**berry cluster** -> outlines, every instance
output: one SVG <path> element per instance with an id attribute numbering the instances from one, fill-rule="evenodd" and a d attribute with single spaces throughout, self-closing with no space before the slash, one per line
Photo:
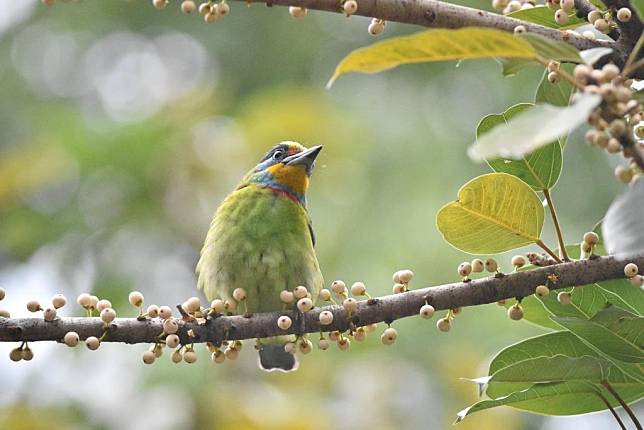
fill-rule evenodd
<path id="1" fill-rule="evenodd" d="M 639 269 L 637 265 L 633 263 L 628 263 L 624 268 L 624 272 L 625 276 L 629 279 L 632 285 L 639 288 L 644 286 L 644 276 L 639 274 Z"/>

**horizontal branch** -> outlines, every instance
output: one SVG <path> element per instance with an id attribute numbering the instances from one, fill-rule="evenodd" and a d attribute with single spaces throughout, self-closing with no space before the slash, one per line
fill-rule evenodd
<path id="1" fill-rule="evenodd" d="M 359 302 L 357 309 L 350 317 L 341 305 L 316 308 L 303 314 L 293 310 L 258 314 L 247 316 L 219 316 L 201 325 L 194 322 L 181 321 L 178 334 L 183 344 L 206 342 L 218 344 L 225 340 L 237 340 L 261 338 L 287 334 L 301 334 L 338 330 L 344 332 L 351 328 L 380 322 L 391 323 L 398 319 L 418 314 L 421 307 L 427 300 L 437 311 L 485 304 L 516 297 L 521 298 L 533 294 L 536 287 L 555 275 L 557 280 L 548 284 L 553 289 L 590 284 L 603 281 L 624 278 L 624 266 L 631 261 L 644 268 L 644 254 L 633 257 L 600 257 L 537 268 L 505 275 L 498 275 L 480 279 L 420 289 Z M 83 339 L 91 336 L 100 337 L 105 329 L 100 318 L 59 318 L 49 323 L 40 318 L 0 318 L 0 342 L 23 341 L 61 341 L 67 332 L 74 331 Z M 162 319 L 117 318 L 110 325 L 108 333 L 103 341 L 107 342 L 140 343 L 154 343 L 163 330 Z M 334 315 L 333 324 L 326 326 L 320 326 L 318 314 L 324 310 L 330 310 Z M 280 315 L 289 315 L 294 322 L 290 329 L 282 330 L 276 325 Z"/>
<path id="2" fill-rule="evenodd" d="M 378 18 L 388 21 L 418 25 L 433 28 L 448 28 L 453 29 L 473 26 L 494 28 L 512 33 L 517 25 L 523 25 L 528 32 L 538 34 L 553 40 L 566 42 L 581 50 L 599 47 L 606 47 L 613 48 L 617 45 L 612 41 L 590 39 L 569 32 L 551 28 L 517 19 L 500 14 L 436 0 L 358 0 L 359 7 L 355 15 Z M 264 3 L 270 7 L 274 5 L 304 7 L 308 9 L 342 13 L 340 0 L 252 0 L 253 3 Z M 621 67 L 625 61 L 628 54 L 616 53 L 614 60 Z"/>

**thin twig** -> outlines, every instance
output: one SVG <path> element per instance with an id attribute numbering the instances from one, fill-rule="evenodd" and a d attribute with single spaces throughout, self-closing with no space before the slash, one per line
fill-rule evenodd
<path id="1" fill-rule="evenodd" d="M 610 384 L 607 380 L 602 380 L 601 383 L 616 399 L 624 409 L 627 413 L 635 425 L 638 430 L 642 430 L 642 426 L 641 424 L 631 409 L 617 392 Z"/>
<path id="2" fill-rule="evenodd" d="M 540 240 L 535 243 L 540 247 L 554 259 L 557 263 L 561 263 L 563 262 L 560 257 L 555 254 L 542 240 Z"/>
<path id="3" fill-rule="evenodd" d="M 621 419 L 617 413 L 608 400 L 600 391 L 596 392 L 596 393 L 605 404 L 612 414 L 622 430 L 627 430 L 626 427 Z"/>
<path id="4" fill-rule="evenodd" d="M 555 229 L 558 242 L 559 246 L 559 250 L 560 258 L 564 261 L 570 261 L 570 260 L 567 254 L 564 238 L 553 202 L 550 193 L 548 189 L 542 190 L 548 205 Z"/>

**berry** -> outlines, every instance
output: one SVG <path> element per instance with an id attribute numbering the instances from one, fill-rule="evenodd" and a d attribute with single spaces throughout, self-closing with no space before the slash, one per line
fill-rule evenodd
<path id="1" fill-rule="evenodd" d="M 294 354 L 296 349 L 296 344 L 293 342 L 287 342 L 284 346 L 285 353 L 286 352 L 292 354 Z"/>
<path id="2" fill-rule="evenodd" d="M 621 143 L 615 138 L 610 138 L 608 142 L 606 147 L 606 151 L 611 154 L 616 154 L 620 152 L 621 152 L 622 148 Z"/>
<path id="3" fill-rule="evenodd" d="M 583 237 L 583 241 L 588 244 L 592 246 L 593 245 L 597 245 L 599 241 L 599 236 L 594 232 L 586 232 Z"/>
<path id="4" fill-rule="evenodd" d="M 497 10 L 502 10 L 507 6 L 508 2 L 508 0 L 492 0 L 492 7 Z"/>
<path id="5" fill-rule="evenodd" d="M 90 304 L 91 298 L 91 296 L 87 293 L 81 293 L 77 298 L 77 302 L 80 306 L 84 308 L 88 308 Z"/>
<path id="6" fill-rule="evenodd" d="M 570 293 L 566 292 L 561 292 L 557 294 L 557 301 L 563 305 L 569 305 L 571 302 L 572 298 Z"/>
<path id="7" fill-rule="evenodd" d="M 464 262 L 459 265 L 457 270 L 460 276 L 465 277 L 467 277 L 472 271 L 472 267 L 471 263 L 467 262 Z"/>
<path id="8" fill-rule="evenodd" d="M 149 351 L 145 351 L 142 356 L 142 359 L 145 364 L 150 364 L 154 363 L 156 357 L 154 353 L 154 352 L 147 350 Z"/>
<path id="9" fill-rule="evenodd" d="M 421 307 L 419 312 L 420 316 L 424 319 L 430 319 L 433 315 L 435 311 L 434 307 L 428 304 L 426 304 Z"/>
<path id="10" fill-rule="evenodd" d="M 361 342 L 365 340 L 367 336 L 367 334 L 364 328 L 360 327 L 355 331 L 353 335 L 355 340 L 359 342 Z"/>
<path id="11" fill-rule="evenodd" d="M 146 311 L 147 316 L 151 318 L 155 318 L 159 316 L 159 308 L 157 305 L 153 304 L 149 306 L 148 307 Z"/>
<path id="12" fill-rule="evenodd" d="M 515 26 L 513 31 L 515 35 L 516 34 L 522 34 L 527 32 L 527 30 L 525 26 L 523 25 L 519 25 Z"/>
<path id="13" fill-rule="evenodd" d="M 388 327 L 388 328 L 384 330 L 383 334 L 381 336 L 381 340 L 383 344 L 388 345 L 392 345 L 396 340 L 398 335 L 396 330 L 392 327 Z"/>
<path id="14" fill-rule="evenodd" d="M 92 309 L 96 309 L 99 301 L 98 297 L 94 295 L 90 295 L 89 304 L 89 308 Z"/>
<path id="15" fill-rule="evenodd" d="M 112 305 L 110 301 L 105 299 L 102 299 L 98 301 L 96 307 L 99 312 L 107 308 L 112 308 Z"/>
<path id="16" fill-rule="evenodd" d="M 21 360 L 22 358 L 22 350 L 19 348 L 15 348 L 10 351 L 9 357 L 11 361 L 17 362 Z"/>
<path id="17" fill-rule="evenodd" d="M 592 10 L 592 11 L 588 13 L 587 18 L 588 22 L 592 24 L 598 19 L 602 18 L 602 15 L 600 11 L 596 10 Z"/>
<path id="18" fill-rule="evenodd" d="M 238 303 L 233 299 L 226 299 L 224 302 L 224 307 L 226 311 L 228 311 L 232 312 L 236 310 L 237 306 Z"/>
<path id="19" fill-rule="evenodd" d="M 99 339 L 93 336 L 91 336 L 86 339 L 85 344 L 86 342 L 86 347 L 91 350 L 95 350 L 99 348 L 100 344 L 100 343 Z"/>
<path id="20" fill-rule="evenodd" d="M 377 323 L 373 323 L 366 326 L 364 326 L 366 332 L 371 333 L 376 331 L 377 329 Z"/>
<path id="21" fill-rule="evenodd" d="M 21 358 L 26 361 L 28 361 L 32 360 L 34 356 L 33 351 L 29 348 L 27 347 L 21 351 Z"/>
<path id="22" fill-rule="evenodd" d="M 610 124 L 610 131 L 612 135 L 612 136 L 617 137 L 621 136 L 625 134 L 627 130 L 627 126 L 625 121 L 621 119 L 614 119 Z"/>
<path id="23" fill-rule="evenodd" d="M 356 310 L 358 305 L 357 301 L 353 298 L 348 298 L 344 300 L 342 304 L 344 308 L 348 313 L 352 313 Z"/>
<path id="24" fill-rule="evenodd" d="M 375 36 L 381 34 L 384 30 L 384 22 L 375 18 L 371 21 L 371 22 L 368 27 L 368 33 Z"/>
<path id="25" fill-rule="evenodd" d="M 306 312 L 310 311 L 313 307 L 313 303 L 312 300 L 307 297 L 306 297 L 299 299 L 297 303 L 297 308 L 302 312 Z"/>
<path id="26" fill-rule="evenodd" d="M 568 13 L 574 9 L 574 0 L 561 0 L 560 3 L 560 5 L 561 9 Z"/>
<path id="27" fill-rule="evenodd" d="M 227 3 L 223 2 L 217 5 L 217 14 L 221 17 L 227 16 L 230 12 L 230 7 Z"/>
<path id="28" fill-rule="evenodd" d="M 305 338 L 302 338 L 298 345 L 299 349 L 299 351 L 303 354 L 307 354 L 311 352 L 312 350 L 312 345 L 311 341 Z"/>
<path id="29" fill-rule="evenodd" d="M 38 301 L 32 300 L 28 302 L 26 306 L 28 311 L 31 312 L 37 312 L 41 310 L 42 309 Z"/>
<path id="30" fill-rule="evenodd" d="M 6 318 L 10 318 L 10 312 L 4 309 L 0 309 L 0 317 Z"/>
<path id="31" fill-rule="evenodd" d="M 541 298 L 543 298 L 547 296 L 550 292 L 549 288 L 547 286 L 543 285 L 540 285 L 535 288 L 535 295 Z"/>
<path id="32" fill-rule="evenodd" d="M 225 361 L 226 357 L 224 353 L 221 350 L 217 349 L 212 353 L 211 357 L 212 361 L 218 364 L 222 363 Z"/>
<path id="33" fill-rule="evenodd" d="M 78 345 L 80 339 L 78 334 L 75 332 L 67 332 L 64 336 L 63 340 L 66 345 L 70 347 L 74 347 Z"/>
<path id="34" fill-rule="evenodd" d="M 547 77 L 548 81 L 552 84 L 555 84 L 559 82 L 560 80 L 560 74 L 557 72 L 549 72 Z"/>
<path id="35" fill-rule="evenodd" d="M 161 306 L 158 312 L 161 319 L 167 320 L 167 319 L 172 317 L 172 311 L 170 307 L 166 306 Z"/>
<path id="36" fill-rule="evenodd" d="M 293 292 L 295 298 L 298 299 L 304 298 L 307 297 L 308 291 L 306 287 L 302 286 L 299 286 L 295 288 Z"/>
<path id="37" fill-rule="evenodd" d="M 485 267 L 488 272 L 496 272 L 498 268 L 498 264 L 497 263 L 493 258 L 488 258 L 485 263 Z"/>
<path id="38" fill-rule="evenodd" d="M 175 334 L 171 334 L 166 337 L 165 341 L 168 348 L 172 348 L 172 349 L 176 348 L 179 344 L 180 342 L 180 338 Z"/>
<path id="39" fill-rule="evenodd" d="M 524 256 L 520 255 L 516 255 L 512 257 L 511 263 L 515 268 L 519 268 L 523 267 L 526 263 L 526 260 Z"/>
<path id="40" fill-rule="evenodd" d="M 588 30 L 582 32 L 582 36 L 587 39 L 591 40 L 595 40 L 596 38 L 595 32 Z"/>
<path id="41" fill-rule="evenodd" d="M 347 338 L 341 338 L 337 343 L 338 348 L 342 351 L 345 351 L 349 349 L 350 345 L 350 340 Z"/>
<path id="42" fill-rule="evenodd" d="M 358 9 L 358 3 L 354 0 L 346 0 L 343 5 L 343 9 L 346 15 L 348 16 L 352 15 L 356 13 Z"/>
<path id="43" fill-rule="evenodd" d="M 195 1 L 191 0 L 184 0 L 181 4 L 181 8 L 182 12 L 186 14 L 190 14 L 195 11 L 196 7 Z"/>
<path id="44" fill-rule="evenodd" d="M 292 303 L 295 299 L 293 292 L 286 290 L 284 290 L 280 292 L 280 299 L 284 304 L 288 304 Z M 222 311 L 223 309 L 223 301 L 222 303 Z"/>
<path id="45" fill-rule="evenodd" d="M 405 284 L 397 283 L 398 284 L 394 284 L 392 288 L 393 293 L 396 294 L 402 293 L 406 291 L 406 287 Z"/>
<path id="46" fill-rule="evenodd" d="M 166 319 L 163 324 L 163 331 L 167 334 L 173 334 L 177 333 L 179 326 L 176 320 L 172 319 Z"/>
<path id="47" fill-rule="evenodd" d="M 412 279 L 414 275 L 414 274 L 411 270 L 405 269 L 406 270 L 401 270 L 399 273 L 399 278 L 400 282 L 404 284 L 408 284 Z"/>
<path id="48" fill-rule="evenodd" d="M 143 295 L 139 292 L 137 291 L 133 291 L 128 295 L 128 300 L 131 305 L 136 307 L 140 307 L 143 303 L 144 299 Z"/>
<path id="49" fill-rule="evenodd" d="M 602 18 L 601 18 L 599 19 L 598 19 L 593 23 L 596 29 L 602 33 L 607 33 L 610 27 L 608 21 Z"/>
<path id="50" fill-rule="evenodd" d="M 319 321 L 321 325 L 330 325 L 333 321 L 334 317 L 332 312 L 328 311 L 324 310 L 326 311 L 322 311 L 319 315 Z"/>
<path id="51" fill-rule="evenodd" d="M 547 66 L 547 70 L 550 72 L 555 72 L 560 70 L 560 63 L 557 61 L 553 61 L 550 61 Z"/>
<path id="52" fill-rule="evenodd" d="M 517 320 L 521 320 L 523 317 L 524 313 L 523 309 L 520 304 L 517 303 L 510 307 L 507 312 L 509 318 L 516 321 Z"/>
<path id="53" fill-rule="evenodd" d="M 245 290 L 242 288 L 236 288 L 233 292 L 233 297 L 236 301 L 240 302 L 246 299 L 247 298 L 247 294 Z"/>
<path id="54" fill-rule="evenodd" d="M 555 11 L 554 18 L 556 22 L 560 25 L 564 25 L 568 23 L 569 19 L 568 15 L 566 11 L 562 9 L 558 9 L 560 10 Z"/>
<path id="55" fill-rule="evenodd" d="M 191 364 L 195 363 L 197 360 L 197 354 L 192 350 L 188 350 L 183 354 L 183 358 L 186 363 Z"/>
<path id="56" fill-rule="evenodd" d="M 333 331 L 328 333 L 329 339 L 331 341 L 337 341 L 340 337 L 340 332 L 338 331 Z"/>
<path id="57" fill-rule="evenodd" d="M 618 165 L 615 169 L 614 174 L 617 179 L 624 183 L 629 183 L 632 179 L 632 170 L 622 165 Z"/>
<path id="58" fill-rule="evenodd" d="M 200 310 L 201 309 L 201 305 L 200 300 L 198 297 L 190 297 L 189 299 L 184 302 L 181 306 L 187 313 L 191 314 L 196 312 Z"/>
<path id="59" fill-rule="evenodd" d="M 451 321 L 447 318 L 442 318 L 437 321 L 437 328 L 442 332 L 448 332 L 451 328 Z"/>
<path id="60" fill-rule="evenodd" d="M 106 308 L 101 311 L 100 316 L 103 322 L 108 324 L 112 322 L 115 318 L 116 316 L 116 312 L 111 308 Z"/>
<path id="61" fill-rule="evenodd" d="M 207 14 L 204 15 L 204 21 L 207 23 L 212 23 L 216 21 L 219 17 L 217 13 L 217 5 L 214 5 Z"/>
<path id="62" fill-rule="evenodd" d="M 171 355 L 171 361 L 176 364 L 180 363 L 181 362 L 183 358 L 181 352 L 177 350 L 178 351 L 174 351 Z"/>
<path id="63" fill-rule="evenodd" d="M 318 340 L 318 348 L 321 350 L 327 350 L 329 346 L 329 342 L 326 339 L 322 338 Z"/>
<path id="64" fill-rule="evenodd" d="M 630 278 L 630 281 L 632 285 L 636 287 L 640 287 L 644 285 L 644 276 L 638 274 Z"/>
<path id="65" fill-rule="evenodd" d="M 292 17 L 297 18 L 301 18 L 307 15 L 307 9 L 303 7 L 291 6 L 289 8 L 289 13 Z"/>
<path id="66" fill-rule="evenodd" d="M 333 282 L 331 286 L 331 290 L 335 293 L 339 295 L 345 294 L 347 290 L 344 282 L 340 280 L 337 280 Z"/>
<path id="67" fill-rule="evenodd" d="M 280 316 L 278 319 L 277 324 L 280 329 L 285 330 L 289 329 L 292 325 L 292 321 L 290 317 L 286 316 Z"/>
<path id="68" fill-rule="evenodd" d="M 473 259 L 471 263 L 472 268 L 472 272 L 477 273 L 483 272 L 485 266 L 483 261 L 479 259 Z"/>
<path id="69" fill-rule="evenodd" d="M 626 22 L 630 21 L 632 14 L 630 9 L 623 7 L 625 8 L 620 8 L 617 12 L 617 19 L 622 22 Z"/>
<path id="70" fill-rule="evenodd" d="M 56 309 L 52 308 L 48 308 L 44 310 L 43 315 L 44 320 L 49 322 L 53 321 L 56 317 L 57 316 L 57 312 Z"/>
<path id="71" fill-rule="evenodd" d="M 4 289 L 2 288 L 0 288 L 0 300 L 2 300 L 6 297 L 6 293 Z"/>
<path id="72" fill-rule="evenodd" d="M 355 282 L 351 287 L 351 294 L 355 296 L 361 296 L 365 294 L 366 292 L 366 286 L 361 282 Z"/>
<path id="73" fill-rule="evenodd" d="M 52 297 L 52 304 L 55 309 L 57 309 L 61 308 L 65 305 L 67 301 L 64 295 L 60 294 L 57 294 Z"/>
<path id="74" fill-rule="evenodd" d="M 198 10 L 201 15 L 206 15 L 211 12 L 211 7 L 209 3 L 207 2 L 203 2 L 205 3 L 200 4 Z"/>
<path id="75" fill-rule="evenodd" d="M 504 13 L 511 13 L 520 10 L 522 5 L 520 1 L 516 0 L 511 0 L 508 4 L 505 10 L 504 9 Z"/>
<path id="76" fill-rule="evenodd" d="M 602 71 L 607 81 L 610 81 L 617 77 L 620 73 L 620 69 L 615 64 L 609 63 L 602 67 Z"/>
<path id="77" fill-rule="evenodd" d="M 154 7 L 159 10 L 160 10 L 164 9 L 167 5 L 168 4 L 168 0 L 153 0 L 152 2 Z"/>
<path id="78" fill-rule="evenodd" d="M 627 278 L 631 278 L 638 274 L 639 270 L 638 266 L 636 264 L 632 263 L 628 263 L 624 268 L 624 273 Z"/>
<path id="79" fill-rule="evenodd" d="M 323 301 L 330 301 L 331 297 L 331 293 L 330 290 L 326 289 L 322 289 L 319 293 L 318 298 Z"/>

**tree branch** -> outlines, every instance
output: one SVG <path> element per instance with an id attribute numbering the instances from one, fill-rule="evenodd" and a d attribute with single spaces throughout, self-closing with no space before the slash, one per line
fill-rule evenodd
<path id="1" fill-rule="evenodd" d="M 548 277 L 555 274 L 557 281 L 548 283 L 551 289 L 556 289 L 624 278 L 624 266 L 631 261 L 644 268 L 644 254 L 632 257 L 602 257 L 565 263 L 509 274 L 415 290 L 360 302 L 357 311 L 349 316 L 342 306 L 331 306 L 316 308 L 304 314 L 292 310 L 281 312 L 262 313 L 249 316 L 219 316 L 204 324 L 182 321 L 178 334 L 183 344 L 206 342 L 220 343 L 225 340 L 255 339 L 287 334 L 299 334 L 338 330 L 344 332 L 355 326 L 361 326 L 381 322 L 390 323 L 401 318 L 418 314 L 420 308 L 426 301 L 437 310 L 441 310 L 492 303 L 505 299 L 528 296 L 534 293 L 536 286 L 545 284 Z M 67 331 L 76 331 L 82 340 L 92 336 L 100 337 L 104 329 L 103 322 L 98 318 L 60 318 L 48 323 L 41 318 L 0 318 L 0 342 L 27 341 L 61 341 Z M 111 323 L 104 342 L 143 343 L 154 343 L 163 330 L 161 319 L 149 319 L 140 321 L 135 318 L 118 318 Z M 321 327 L 318 316 L 322 310 L 330 310 L 334 315 L 333 324 Z M 280 315 L 289 315 L 294 323 L 289 330 L 282 330 L 275 324 Z"/>
<path id="2" fill-rule="evenodd" d="M 599 47 L 605 47 L 614 48 L 616 44 L 612 41 L 592 40 L 568 32 L 542 26 L 499 14 L 436 0 L 358 0 L 359 5 L 356 15 L 378 18 L 388 21 L 411 24 L 434 28 L 459 28 L 471 26 L 486 27 L 512 32 L 516 26 L 523 25 L 529 32 L 542 35 L 547 38 L 568 43 L 581 50 Z M 264 3 L 270 7 L 274 5 L 304 7 L 308 9 L 342 13 L 340 0 L 255 0 L 254 2 Z M 620 66 L 624 64 L 627 54 L 615 51 L 614 61 Z"/>

